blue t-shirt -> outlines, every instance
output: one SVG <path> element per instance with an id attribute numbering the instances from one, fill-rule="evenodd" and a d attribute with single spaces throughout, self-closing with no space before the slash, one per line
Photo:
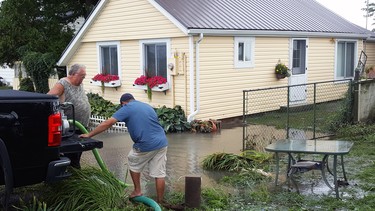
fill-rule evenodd
<path id="1" fill-rule="evenodd" d="M 154 109 L 149 105 L 145 103 L 135 100 L 128 103 L 115 112 L 112 117 L 116 119 L 120 122 L 125 122 L 126 126 L 131 137 L 134 142 L 133 148 L 134 148 L 142 152 L 146 152 L 155 150 L 160 149 L 167 146 L 168 142 L 164 130 L 160 124 L 156 113 Z"/>

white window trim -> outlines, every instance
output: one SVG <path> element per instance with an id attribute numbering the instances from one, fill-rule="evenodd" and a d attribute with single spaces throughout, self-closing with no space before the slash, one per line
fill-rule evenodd
<path id="1" fill-rule="evenodd" d="M 234 62 L 235 68 L 244 68 L 255 67 L 254 57 L 255 49 L 255 37 L 235 37 L 234 40 Z M 239 42 L 250 43 L 251 49 L 251 56 L 250 61 L 238 61 L 238 44 Z"/>
<path id="2" fill-rule="evenodd" d="M 101 73 L 102 62 L 101 59 L 101 52 L 100 47 L 103 46 L 116 45 L 117 47 L 118 70 L 118 74 L 120 81 L 121 79 L 122 72 L 121 67 L 121 56 L 120 41 L 113 41 L 109 42 L 96 42 L 97 52 L 98 69 L 97 73 Z"/>
<path id="3" fill-rule="evenodd" d="M 141 40 L 139 41 L 140 55 L 140 74 L 143 75 L 144 73 L 145 66 L 144 59 L 145 54 L 144 51 L 144 44 L 159 43 L 166 43 L 166 47 L 167 55 L 166 54 L 167 61 L 167 65 L 168 63 L 169 58 L 171 58 L 171 54 L 170 45 L 171 47 L 170 41 L 171 43 L 170 39 L 151 39 L 149 40 Z M 170 74 L 167 67 L 167 82 L 170 82 Z"/>
<path id="4" fill-rule="evenodd" d="M 338 48 L 338 43 L 343 41 L 350 42 L 354 42 L 355 44 L 355 48 L 354 57 L 355 65 L 357 60 L 358 62 L 358 40 L 348 39 L 336 39 L 335 44 L 335 48 L 334 71 L 334 78 L 335 80 L 346 79 L 354 78 L 355 74 L 353 71 L 353 77 L 339 77 L 337 76 L 337 72 Z"/>

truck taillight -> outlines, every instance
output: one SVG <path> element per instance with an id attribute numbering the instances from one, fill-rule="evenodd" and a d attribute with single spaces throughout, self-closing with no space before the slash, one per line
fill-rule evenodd
<path id="1" fill-rule="evenodd" d="M 62 124 L 61 115 L 60 113 L 57 113 L 50 115 L 48 119 L 48 146 L 50 147 L 54 146 L 58 146 L 61 144 L 62 132 Z"/>

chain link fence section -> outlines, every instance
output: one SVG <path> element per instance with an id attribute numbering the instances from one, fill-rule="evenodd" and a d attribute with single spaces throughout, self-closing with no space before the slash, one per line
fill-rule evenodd
<path id="1" fill-rule="evenodd" d="M 276 140 L 288 138 L 295 139 L 309 139 L 322 138 L 332 136 L 334 127 L 351 113 L 351 91 L 352 86 L 351 80 L 338 80 L 332 81 L 286 86 L 275 87 L 243 91 L 243 150 L 254 149 L 260 151 L 264 151 L 264 147 Z"/>

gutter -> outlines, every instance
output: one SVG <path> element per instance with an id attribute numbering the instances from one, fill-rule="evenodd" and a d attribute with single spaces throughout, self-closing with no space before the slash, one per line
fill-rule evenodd
<path id="1" fill-rule="evenodd" d="M 370 36 L 366 33 L 360 34 L 362 33 L 347 33 L 313 32 L 291 31 L 277 31 L 255 30 L 228 30 L 222 29 L 224 30 L 216 29 L 189 29 L 186 33 L 194 35 L 204 33 L 205 35 L 226 36 L 230 35 L 233 36 L 237 36 L 241 35 L 246 36 L 261 36 L 294 37 L 328 37 L 343 38 L 362 39 L 366 39 Z"/>
<path id="2" fill-rule="evenodd" d="M 200 85 L 199 87 L 200 82 L 199 67 L 200 67 L 199 60 L 199 45 L 200 43 L 203 39 L 203 33 L 200 33 L 200 38 L 196 41 L 195 46 L 195 75 L 195 80 L 196 84 L 195 87 L 196 93 L 195 100 L 194 97 L 194 91 L 193 93 L 194 87 L 194 83 L 192 83 L 194 80 L 194 70 L 193 65 L 194 67 L 193 52 L 193 36 L 190 36 L 189 44 L 189 48 L 190 54 L 189 52 L 190 61 L 190 65 L 189 63 L 190 69 L 190 114 L 186 120 L 190 123 L 199 112 L 200 110 L 200 94 L 199 96 L 200 90 Z M 194 110 L 194 100 L 196 101 L 196 110 Z"/>

